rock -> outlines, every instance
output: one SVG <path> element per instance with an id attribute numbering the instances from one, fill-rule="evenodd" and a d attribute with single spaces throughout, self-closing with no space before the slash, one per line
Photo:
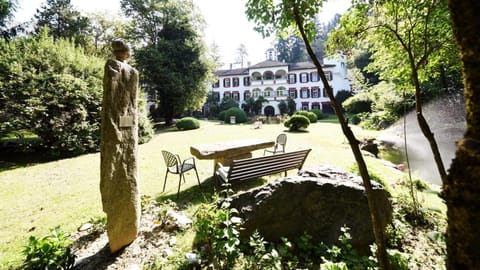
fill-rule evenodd
<path id="1" fill-rule="evenodd" d="M 137 159 L 138 145 L 138 121 L 137 104 L 138 72 L 126 63 L 128 49 L 124 43 L 113 43 L 114 51 L 121 52 L 116 60 L 110 59 L 105 65 L 103 86 L 104 90 L 103 94 L 101 122 L 101 176 L 100 187 L 103 209 L 107 216 L 107 229 L 110 251 L 115 252 L 134 241 L 138 234 L 140 219 L 140 199 L 138 183 L 138 163 Z"/>
<path id="2" fill-rule="evenodd" d="M 376 140 L 372 139 L 367 139 L 362 142 L 361 142 L 360 146 L 361 150 L 368 152 L 372 154 L 376 157 L 378 157 L 379 149 L 378 150 L 378 146 L 374 141 Z"/>
<path id="3" fill-rule="evenodd" d="M 167 212 L 164 219 L 162 221 L 162 226 L 164 230 L 168 232 L 172 232 L 178 230 L 182 230 L 186 229 L 191 226 L 192 222 L 192 220 L 186 216 L 171 209 L 167 211 Z"/>
<path id="4" fill-rule="evenodd" d="M 242 237 L 249 237 L 257 228 L 266 241 L 280 242 L 281 237 L 286 237 L 291 240 L 295 240 L 305 232 L 312 236 L 317 243 L 338 244 L 338 237 L 343 233 L 339 230 L 343 226 L 349 227 L 352 238 L 351 244 L 362 254 L 369 254 L 370 246 L 374 241 L 374 236 L 366 194 L 360 177 L 333 167 L 322 166 L 317 168 L 302 170 L 297 176 L 287 177 L 262 187 L 232 197 L 232 206 L 240 211 L 240 215 L 245 221 L 243 227 L 246 229 L 241 232 Z M 384 227 L 392 220 L 392 209 L 388 199 L 389 195 L 379 183 L 372 182 L 374 193 L 374 199 L 379 208 L 381 223 Z"/>

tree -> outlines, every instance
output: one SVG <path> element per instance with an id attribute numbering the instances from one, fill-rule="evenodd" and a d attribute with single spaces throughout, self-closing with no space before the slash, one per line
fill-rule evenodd
<path id="1" fill-rule="evenodd" d="M 381 79 L 393 78 L 395 83 L 407 89 L 414 89 L 415 97 L 415 107 L 418 124 L 423 134 L 428 141 L 442 181 L 445 182 L 447 174 L 441 156 L 436 140 L 423 114 L 422 105 L 422 81 L 438 76 L 443 66 L 455 65 L 457 56 L 451 53 L 453 46 L 452 36 L 447 7 L 445 0 L 408 0 L 398 1 L 391 0 L 387 1 L 374 1 L 370 4 L 356 4 L 350 13 L 341 20 L 341 28 L 332 35 L 333 47 L 344 46 L 349 47 L 360 39 L 365 39 L 372 49 L 374 62 L 369 66 L 380 71 Z"/>
<path id="2" fill-rule="evenodd" d="M 305 45 L 302 40 L 302 39 L 294 35 L 291 35 L 286 38 L 279 37 L 275 46 L 275 47 L 278 52 L 278 61 L 284 61 L 288 63 L 301 62 L 307 60 L 308 56 L 305 49 Z"/>
<path id="3" fill-rule="evenodd" d="M 265 98 L 263 96 L 259 96 L 253 103 L 252 110 L 255 115 L 261 114 L 261 111 L 264 103 L 268 103 L 269 101 Z"/>
<path id="4" fill-rule="evenodd" d="M 341 110 L 340 105 L 336 102 L 333 91 L 323 70 L 320 61 L 316 57 L 310 44 L 315 36 L 315 15 L 318 14 L 323 1 L 309 0 L 284 0 L 280 1 L 275 5 L 272 1 L 248 0 L 246 12 L 249 19 L 254 21 L 257 25 L 256 29 L 264 35 L 268 35 L 275 30 L 278 31 L 296 30 L 302 37 L 307 49 L 308 53 L 316 67 L 331 103 L 333 106 L 343 132 L 349 142 L 360 172 L 367 196 L 377 247 L 377 258 L 379 265 L 382 269 L 390 269 L 386 248 L 386 241 L 384 233 L 379 217 L 378 209 L 373 198 L 373 191 L 368 171 L 359 146 L 359 142 L 355 137 L 347 122 Z"/>
<path id="5" fill-rule="evenodd" d="M 15 0 L 0 0 L 0 29 L 4 29 L 7 25 L 10 20 L 13 16 L 14 11 L 16 10 L 17 1 Z"/>
<path id="6" fill-rule="evenodd" d="M 201 27 L 198 23 L 197 13 L 193 12 L 194 7 L 191 2 L 182 0 L 172 1 L 152 1 L 122 0 L 121 5 L 126 15 L 132 19 L 131 33 L 142 39 L 147 44 L 135 50 L 134 56 L 139 67 L 142 81 L 149 93 L 158 97 L 160 110 L 167 124 L 171 123 L 174 116 L 190 110 L 199 109 L 205 100 L 208 91 L 206 82 L 209 77 L 213 64 L 207 60 L 205 47 L 199 33 Z"/>
<path id="7" fill-rule="evenodd" d="M 450 0 L 448 4 L 450 10 L 455 39 L 462 63 L 462 70 L 465 89 L 464 93 L 466 101 L 466 117 L 467 129 L 462 140 L 457 143 L 456 156 L 452 163 L 447 180 L 443 186 L 444 197 L 448 208 L 447 214 L 448 218 L 447 239 L 447 269 L 480 269 L 480 250 L 478 246 L 480 239 L 480 217 L 477 212 L 480 207 L 480 187 L 479 183 L 480 175 L 480 88 L 480 43 L 474 41 L 479 40 L 480 18 L 477 13 L 480 8 L 480 2 L 474 0 L 454 1 Z"/>
<path id="8" fill-rule="evenodd" d="M 80 12 L 76 11 L 70 1 L 71 0 L 47 0 L 36 12 L 34 16 L 36 19 L 35 31 L 37 34 L 41 32 L 44 27 L 48 27 L 50 35 L 56 39 L 63 38 L 71 40 L 75 42 L 75 44 L 86 47 L 88 43 L 88 29 L 90 22 L 88 17 L 82 16 Z"/>
<path id="9" fill-rule="evenodd" d="M 84 55 L 82 50 L 76 47 L 71 43 L 62 39 L 55 41 L 44 31 L 35 37 L 23 38 L 18 38 L 10 42 L 0 41 L 0 89 L 2 89 L 0 96 L 0 130 L 13 131 L 24 129 L 32 132 L 39 136 L 45 149 L 54 154 L 76 154 L 98 150 L 99 139 L 102 74 L 102 59 Z"/>
<path id="10" fill-rule="evenodd" d="M 120 39 L 127 40 L 126 28 L 127 26 L 125 22 L 110 14 L 106 13 L 89 13 L 88 16 L 90 23 L 88 29 L 88 35 L 91 40 L 91 54 L 101 57 L 107 58 L 111 53 L 111 42 L 116 39 Z"/>

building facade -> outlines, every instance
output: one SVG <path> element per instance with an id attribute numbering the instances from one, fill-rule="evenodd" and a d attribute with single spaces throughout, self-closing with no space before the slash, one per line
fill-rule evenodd
<path id="1" fill-rule="evenodd" d="M 326 113 L 333 113 L 329 98 L 317 72 L 316 68 L 312 62 L 285 63 L 273 60 L 271 58 L 264 61 L 246 68 L 219 70 L 215 73 L 218 79 L 211 87 L 210 94 L 214 95 L 215 100 L 221 100 L 226 97 L 231 97 L 241 105 L 244 101 L 250 97 L 257 99 L 260 95 L 269 101 L 262 106 L 262 114 L 271 116 L 281 114 L 278 105 L 281 101 L 285 101 L 289 98 L 293 99 L 296 104 L 296 110 L 304 110 L 319 109 Z M 347 72 L 346 57 L 342 55 L 333 57 L 325 58 L 322 65 L 324 71 L 334 91 L 334 96 L 339 91 L 343 90 L 350 91 L 350 83 L 347 77 Z"/>

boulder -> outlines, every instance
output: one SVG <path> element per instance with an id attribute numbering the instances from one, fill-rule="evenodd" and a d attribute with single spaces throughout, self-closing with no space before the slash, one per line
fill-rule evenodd
<path id="1" fill-rule="evenodd" d="M 279 242 L 282 236 L 293 240 L 306 233 L 312 236 L 316 243 L 322 242 L 329 245 L 338 243 L 338 238 L 342 233 L 340 229 L 343 225 L 349 227 L 352 238 L 352 245 L 362 254 L 369 254 L 370 246 L 374 241 L 374 236 L 366 194 L 360 176 L 329 166 L 321 166 L 313 169 L 307 169 L 299 171 L 298 175 L 280 179 L 273 183 L 232 197 L 232 207 L 236 208 L 245 222 L 243 227 L 242 236 L 247 237 L 257 229 L 267 241 Z M 392 208 L 388 198 L 390 194 L 379 184 L 372 181 L 375 202 L 379 209 L 381 223 L 384 227 L 391 222 L 392 214 Z"/>

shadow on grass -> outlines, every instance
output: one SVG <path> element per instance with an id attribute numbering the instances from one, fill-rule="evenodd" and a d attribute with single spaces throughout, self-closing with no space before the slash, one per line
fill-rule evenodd
<path id="1" fill-rule="evenodd" d="M 125 251 L 125 247 L 115 253 L 111 253 L 108 243 L 103 248 L 93 255 L 82 259 L 78 261 L 73 269 L 82 270 L 99 270 L 108 269 L 108 267 L 116 261 L 117 257 L 121 255 Z"/>
<path id="2" fill-rule="evenodd" d="M 177 204 L 180 209 L 184 209 L 191 205 L 197 205 L 203 203 L 211 203 L 216 196 L 221 197 L 221 194 L 225 187 L 222 182 L 216 179 L 217 178 L 213 176 L 208 178 L 201 182 L 201 186 L 195 185 L 186 189 L 181 189 L 177 199 L 177 192 L 170 194 L 160 195 L 155 198 L 158 203 L 165 200 L 171 200 L 177 203 Z M 231 184 L 231 188 L 235 194 L 239 193 L 264 185 L 268 181 L 262 178 L 258 178 Z"/>
<path id="3" fill-rule="evenodd" d="M 10 170 L 32 166 L 39 164 L 44 163 L 55 161 L 62 159 L 75 157 L 79 155 L 70 155 L 54 156 L 45 152 L 39 151 L 30 152 L 12 151 L 4 151 L 4 149 L 0 149 L 0 172 Z"/>

